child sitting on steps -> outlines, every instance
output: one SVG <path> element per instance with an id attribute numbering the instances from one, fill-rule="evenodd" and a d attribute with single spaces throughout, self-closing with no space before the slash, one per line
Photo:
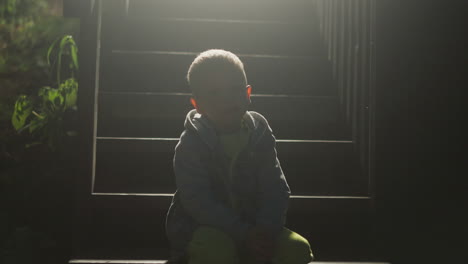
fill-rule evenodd
<path id="1" fill-rule="evenodd" d="M 290 190 L 276 154 L 275 138 L 266 119 L 258 113 L 246 110 L 250 104 L 251 86 L 247 84 L 247 80 L 243 65 L 239 58 L 231 52 L 220 50 L 208 50 L 196 57 L 188 70 L 187 79 L 192 92 L 191 103 L 196 108 L 188 113 L 185 120 L 185 129 L 175 150 L 174 167 L 177 189 L 168 212 L 166 222 L 167 235 L 171 245 L 171 258 L 168 263 L 211 264 L 265 263 L 284 264 L 305 264 L 314 259 L 308 241 L 298 234 L 284 227 Z"/>

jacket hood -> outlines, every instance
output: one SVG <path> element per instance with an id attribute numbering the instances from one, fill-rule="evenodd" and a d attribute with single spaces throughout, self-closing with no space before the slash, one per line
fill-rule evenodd
<path id="1" fill-rule="evenodd" d="M 218 136 L 214 126 L 210 120 L 203 115 L 199 114 L 196 109 L 192 109 L 194 110 L 189 111 L 186 117 L 184 125 L 186 129 L 197 133 L 201 138 L 210 148 L 214 149 L 218 141 Z M 251 132 L 251 143 L 254 145 L 261 139 L 265 132 L 272 132 L 272 131 L 266 119 L 260 114 L 256 112 L 252 111 L 246 111 L 245 116 L 244 114 L 243 119 L 248 128 Z"/>

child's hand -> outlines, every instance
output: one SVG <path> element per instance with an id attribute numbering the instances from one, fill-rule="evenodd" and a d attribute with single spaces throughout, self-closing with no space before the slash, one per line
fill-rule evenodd
<path id="1" fill-rule="evenodd" d="M 275 245 L 275 241 L 273 239 L 272 235 L 266 231 L 258 227 L 254 227 L 248 230 L 246 241 L 246 245 L 254 257 L 257 261 L 262 262 L 270 261 L 273 256 L 274 249 Z"/>

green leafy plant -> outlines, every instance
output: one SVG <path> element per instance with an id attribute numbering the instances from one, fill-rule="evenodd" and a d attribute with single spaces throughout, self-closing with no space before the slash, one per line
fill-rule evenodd
<path id="1" fill-rule="evenodd" d="M 66 35 L 54 41 L 47 51 L 47 61 L 52 71 L 55 71 L 57 88 L 53 88 L 49 86 L 45 86 L 39 89 L 37 95 L 32 96 L 24 95 L 20 95 L 15 103 L 14 110 L 11 121 L 14 129 L 20 133 L 26 131 L 33 136 L 36 141 L 26 146 L 40 144 L 47 144 L 51 150 L 55 150 L 60 144 L 65 136 L 72 136 L 77 133 L 74 131 L 65 131 L 64 126 L 64 117 L 66 112 L 76 110 L 76 104 L 78 88 L 78 83 L 75 77 L 79 68 L 78 61 L 78 48 L 72 36 Z M 62 81 L 65 72 L 67 74 L 66 79 Z M 66 62 L 67 67 L 63 67 Z"/>
<path id="2" fill-rule="evenodd" d="M 53 44 L 49 48 L 47 52 L 47 60 L 48 64 L 52 67 L 56 66 L 56 72 L 57 84 L 61 83 L 62 59 L 63 55 L 69 55 L 70 61 L 68 65 L 68 72 L 73 80 L 79 67 L 78 62 L 78 58 L 77 54 L 78 52 L 76 43 L 71 35 L 67 35 L 59 39 L 55 40 Z M 51 61 L 51 57 L 53 50 L 57 50 L 57 54 L 56 59 L 53 64 Z"/>

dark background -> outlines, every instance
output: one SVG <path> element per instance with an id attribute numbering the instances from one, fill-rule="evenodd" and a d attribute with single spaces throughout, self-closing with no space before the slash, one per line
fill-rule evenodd
<path id="1" fill-rule="evenodd" d="M 466 120 L 464 115 L 465 103 L 462 93 L 467 86 L 466 2 L 461 0 L 443 1 L 415 1 L 381 0 L 376 2 L 377 33 L 376 42 L 376 87 L 375 130 L 376 216 L 374 224 L 375 249 L 373 259 L 402 263 L 461 263 L 465 261 L 468 250 L 468 220 L 466 216 L 467 206 L 465 178 L 466 174 L 466 140 L 462 128 Z M 61 256 L 38 261 L 46 263 L 64 263 L 72 254 L 72 223 L 76 220 L 69 209 L 77 206 L 70 183 L 78 174 L 71 173 L 60 180 L 59 184 L 68 184 L 56 194 L 62 201 L 57 212 L 50 213 L 54 218 L 40 218 L 36 224 L 44 226 L 55 224 L 61 227 L 54 230 L 63 234 L 58 236 L 59 246 L 49 248 L 48 254 Z M 24 207 L 25 211 L 17 212 L 16 223 L 32 221 L 28 215 L 42 215 L 41 206 L 34 203 Z M 86 9 L 86 3 L 68 0 L 71 7 Z M 85 39 L 79 45 L 86 49 Z M 31 155 L 30 159 L 40 160 L 37 156 Z M 70 155 L 75 158 L 79 151 Z M 48 192 L 55 190 L 49 186 Z"/>
<path id="2" fill-rule="evenodd" d="M 464 164 L 464 150 L 466 145 L 463 139 L 462 126 L 466 118 L 463 114 L 464 104 L 461 93 L 466 84 L 466 19 L 463 14 L 466 10 L 466 4 L 461 1 L 377 1 L 377 68 L 376 159 L 378 220 L 383 239 L 382 247 L 388 256 L 392 256 L 396 263 L 431 263 L 463 260 L 467 251 L 466 199 L 464 193 L 463 179 L 466 174 Z"/>

